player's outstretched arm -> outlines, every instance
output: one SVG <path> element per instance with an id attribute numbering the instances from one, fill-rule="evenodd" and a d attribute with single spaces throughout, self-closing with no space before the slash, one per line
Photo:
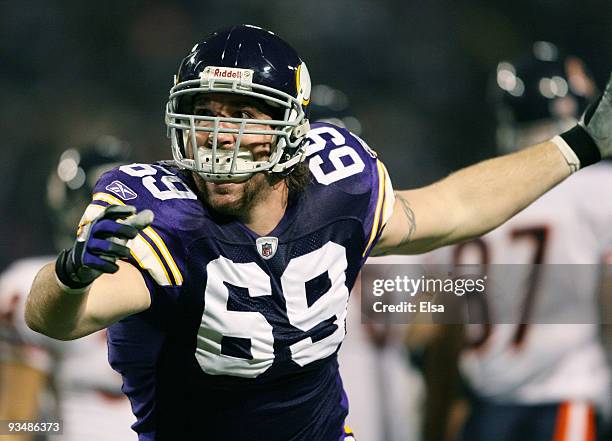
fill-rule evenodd
<path id="1" fill-rule="evenodd" d="M 93 221 L 85 226 L 71 249 L 60 253 L 56 262 L 45 266 L 36 276 L 26 303 L 25 319 L 31 329 L 57 339 L 66 340 L 78 338 L 99 330 L 124 317 L 146 309 L 151 304 L 148 289 L 140 272 L 132 265 L 118 260 L 129 256 L 129 249 L 125 243 L 153 221 L 153 215 L 148 209 L 136 214 L 133 206 L 109 206 Z"/>
<path id="2" fill-rule="evenodd" d="M 416 254 L 481 235 L 500 225 L 580 168 L 612 156 L 612 75 L 602 97 L 587 110 L 581 122 L 570 130 L 551 140 L 511 154 L 485 161 L 461 170 L 429 186 L 413 190 L 397 192 L 393 216 L 389 219 L 379 242 L 373 251 L 372 255 L 391 254 Z"/>

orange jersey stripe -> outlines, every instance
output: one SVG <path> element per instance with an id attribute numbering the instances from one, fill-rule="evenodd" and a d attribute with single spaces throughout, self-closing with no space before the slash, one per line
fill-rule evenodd
<path id="1" fill-rule="evenodd" d="M 566 435 L 568 426 L 569 408 L 569 403 L 564 401 L 559 407 L 553 440 L 554 441 L 566 441 Z"/>

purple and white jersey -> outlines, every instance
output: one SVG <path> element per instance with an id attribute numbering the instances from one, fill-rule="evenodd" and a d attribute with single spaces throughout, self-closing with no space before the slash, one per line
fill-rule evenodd
<path id="1" fill-rule="evenodd" d="M 98 183 L 84 220 L 89 220 L 109 204 L 128 204 L 155 211 L 155 221 L 130 243 L 132 264 L 140 268 L 151 294 L 151 307 L 109 327 L 109 356 L 112 366 L 124 376 L 124 392 L 129 396 L 138 422 L 133 426 L 141 440 L 303 440 L 336 441 L 343 437 L 348 405 L 339 375 L 336 354 L 344 336 L 347 300 L 361 266 L 378 239 L 393 208 L 393 191 L 385 168 L 365 143 L 347 131 L 329 124 L 314 124 L 308 135 L 307 159 L 313 180 L 304 192 L 290 202 L 279 224 L 263 238 L 238 221 L 221 217 L 207 209 L 197 197 L 190 175 L 160 164 L 128 164 L 105 174 Z"/>

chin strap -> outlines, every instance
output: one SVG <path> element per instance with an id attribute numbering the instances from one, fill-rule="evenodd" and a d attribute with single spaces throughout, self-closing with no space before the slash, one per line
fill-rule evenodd
<path id="1" fill-rule="evenodd" d="M 306 156 L 306 152 L 305 147 L 300 147 L 300 148 L 297 154 L 287 161 L 283 162 L 284 163 L 277 164 L 268 171 L 270 173 L 281 173 L 290 168 L 296 165 L 304 160 Z"/>
<path id="2" fill-rule="evenodd" d="M 295 127 L 294 131 L 293 129 L 293 134 L 296 138 L 300 138 L 306 136 L 306 135 L 310 130 L 310 125 L 308 119 L 305 119 L 303 123 Z"/>

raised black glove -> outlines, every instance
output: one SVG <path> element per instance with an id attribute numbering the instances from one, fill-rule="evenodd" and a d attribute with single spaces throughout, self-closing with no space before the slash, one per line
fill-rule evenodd
<path id="1" fill-rule="evenodd" d="M 136 208 L 132 206 L 110 205 L 96 218 L 90 223 L 84 226 L 71 249 L 62 251 L 57 258 L 55 267 L 57 278 L 66 288 L 74 290 L 84 289 L 103 273 L 114 273 L 119 269 L 115 260 L 129 257 L 130 252 L 125 242 L 137 236 L 138 232 L 152 223 L 154 216 L 150 210 L 144 210 L 136 214 Z"/>
<path id="2" fill-rule="evenodd" d="M 593 103 L 589 106 L 582 117 L 580 122 L 572 129 L 560 135 L 575 154 L 580 163 L 581 168 L 599 161 L 601 158 L 612 158 L 612 74 L 602 95 Z"/>

